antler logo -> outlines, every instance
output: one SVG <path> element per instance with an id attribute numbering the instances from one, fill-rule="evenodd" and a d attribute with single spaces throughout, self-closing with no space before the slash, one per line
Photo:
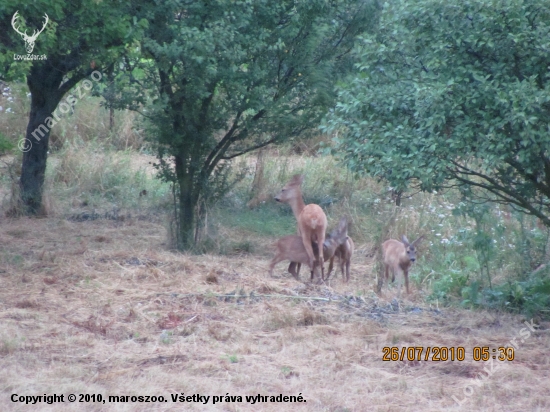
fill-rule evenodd
<path id="1" fill-rule="evenodd" d="M 45 12 L 44 18 L 45 16 L 45 21 L 42 28 L 38 31 L 34 30 L 33 34 L 31 36 L 27 35 L 26 31 L 22 33 L 16 26 L 18 17 L 18 11 L 16 11 L 11 21 L 13 29 L 19 34 L 21 35 L 26 44 L 26 49 L 28 54 L 31 54 L 34 48 L 36 40 L 38 36 L 45 28 L 49 20 L 48 16 Z"/>

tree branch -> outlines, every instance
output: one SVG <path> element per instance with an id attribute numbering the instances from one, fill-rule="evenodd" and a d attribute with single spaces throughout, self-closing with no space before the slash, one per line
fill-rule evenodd
<path id="1" fill-rule="evenodd" d="M 532 173 L 527 172 L 522 165 L 518 162 L 511 158 L 508 158 L 504 161 L 516 169 L 521 175 L 525 176 L 528 180 L 532 182 L 536 188 L 542 192 L 546 196 L 550 197 L 550 187 L 548 187 L 544 184 L 539 181 L 537 176 Z M 549 178 L 547 175 L 547 179 Z"/>
<path id="2" fill-rule="evenodd" d="M 261 148 L 273 143 L 277 140 L 277 136 L 272 138 L 266 141 L 256 145 L 248 148 L 240 152 L 232 154 L 233 155 L 227 156 L 223 156 L 222 155 L 221 160 L 229 160 L 242 155 Z"/>
<path id="3" fill-rule="evenodd" d="M 478 187 L 486 190 L 509 203 L 517 205 L 531 214 L 541 219 L 546 226 L 550 227 L 550 217 L 538 210 L 526 199 L 517 192 L 501 185 L 494 179 L 488 176 L 472 170 L 461 165 L 452 159 L 450 163 L 454 164 L 457 169 L 449 171 L 454 175 L 455 179 L 466 185 Z M 461 174 L 478 177 L 490 184 L 486 184 L 462 177 Z"/>
<path id="4" fill-rule="evenodd" d="M 239 111 L 236 115 L 232 125 L 230 129 L 224 136 L 216 146 L 209 154 L 205 160 L 203 164 L 202 170 L 209 176 L 211 172 L 219 161 L 221 157 L 227 148 L 233 141 L 232 139 L 235 132 L 238 128 L 238 123 L 242 115 L 242 111 Z"/>
<path id="5" fill-rule="evenodd" d="M 56 97 L 59 97 L 59 101 L 62 99 L 65 94 L 69 91 L 80 81 L 91 74 L 93 70 L 90 70 L 89 73 L 85 73 L 81 72 L 80 73 L 76 73 L 69 79 L 66 82 L 62 83 L 57 92 Z"/>

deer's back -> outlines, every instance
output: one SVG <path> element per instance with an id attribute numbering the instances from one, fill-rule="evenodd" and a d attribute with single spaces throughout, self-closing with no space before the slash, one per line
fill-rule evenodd
<path id="1" fill-rule="evenodd" d="M 307 253 L 302 241 L 302 237 L 295 235 L 289 235 L 279 239 L 276 244 L 277 252 L 278 255 L 282 255 L 286 259 L 295 262 L 307 264 L 309 260 Z"/>
<path id="2" fill-rule="evenodd" d="M 299 218 L 300 226 L 309 228 L 314 229 L 321 228 L 326 229 L 327 225 L 327 220 L 326 216 L 324 212 L 320 206 L 316 204 L 307 204 L 301 212 Z"/>
<path id="3" fill-rule="evenodd" d="M 406 251 L 405 246 L 400 242 L 391 238 L 390 240 L 385 241 L 382 245 L 383 250 L 384 254 L 384 263 L 388 265 L 397 266 L 402 258 Z"/>

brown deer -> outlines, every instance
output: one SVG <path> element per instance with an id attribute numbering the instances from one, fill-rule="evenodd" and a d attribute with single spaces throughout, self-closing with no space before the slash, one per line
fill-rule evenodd
<path id="1" fill-rule="evenodd" d="M 353 254 L 354 250 L 354 243 L 351 237 L 348 236 L 346 241 L 342 244 L 336 249 L 334 255 L 330 259 L 329 267 L 327 277 L 327 281 L 330 276 L 333 269 L 334 258 L 338 258 L 339 260 L 341 271 L 343 278 L 346 283 L 350 281 L 350 270 L 351 258 Z M 345 274 L 344 271 L 344 265 L 345 267 Z"/>
<path id="2" fill-rule="evenodd" d="M 324 276 L 324 261 L 323 254 L 318 252 L 314 254 L 312 243 L 315 242 L 319 245 L 323 245 L 325 240 L 325 234 L 327 226 L 327 218 L 321 207 L 315 204 L 311 204 L 305 205 L 302 196 L 301 186 L 303 182 L 303 175 L 295 175 L 283 188 L 275 198 L 276 201 L 289 204 L 297 221 L 298 228 L 298 232 L 302 239 L 308 258 L 308 266 L 313 269 L 316 261 L 321 266 L 321 280 Z"/>
<path id="3" fill-rule="evenodd" d="M 408 275 L 408 271 L 410 267 L 416 260 L 416 244 L 425 236 L 423 235 L 416 239 L 414 242 L 410 243 L 405 235 L 402 236 L 402 241 L 392 239 L 385 241 L 382 245 L 385 268 L 385 277 L 387 281 L 389 278 L 389 271 L 391 268 L 392 274 L 392 282 L 396 281 L 395 280 L 396 273 L 403 274 L 408 295 L 410 293 Z M 398 298 L 401 294 L 402 281 L 398 280 L 399 285 Z"/>
<path id="4" fill-rule="evenodd" d="M 276 254 L 270 263 L 269 268 L 270 275 L 272 275 L 274 266 L 281 261 L 290 259 L 291 263 L 288 270 L 296 280 L 299 280 L 299 275 L 296 269 L 297 264 L 310 264 L 310 260 L 305 247 L 301 236 L 294 235 L 290 235 L 279 239 L 276 243 Z M 323 244 L 323 254 L 324 260 L 328 260 L 332 258 L 335 252 L 341 245 L 345 243 L 348 238 L 347 233 L 347 218 L 342 218 L 337 226 L 326 238 Z M 310 266 L 311 272 L 311 278 L 313 281 L 314 275 L 318 274 L 319 265 L 315 262 L 314 267 Z M 317 245 L 313 243 L 313 248 L 318 254 Z"/>

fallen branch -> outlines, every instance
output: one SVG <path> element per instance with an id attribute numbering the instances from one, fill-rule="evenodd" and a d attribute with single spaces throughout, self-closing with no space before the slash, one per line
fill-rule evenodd
<path id="1" fill-rule="evenodd" d="M 272 295 L 256 294 L 252 292 L 249 295 L 245 294 L 241 295 L 233 294 L 217 294 L 208 292 L 206 293 L 198 293 L 182 294 L 167 292 L 157 293 L 156 296 L 165 295 L 171 295 L 174 297 L 207 297 L 230 298 L 235 298 L 239 299 L 246 298 L 285 298 L 294 299 L 313 300 L 331 302 L 338 302 L 343 301 L 340 299 L 335 299 L 319 297 L 296 296 L 292 295 Z"/>

